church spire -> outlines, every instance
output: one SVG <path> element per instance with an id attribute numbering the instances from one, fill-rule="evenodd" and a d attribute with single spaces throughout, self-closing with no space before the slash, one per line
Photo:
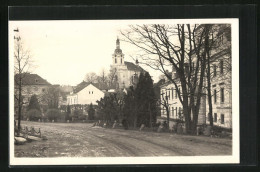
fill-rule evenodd
<path id="1" fill-rule="evenodd" d="M 117 35 L 116 46 L 115 53 L 118 54 L 122 54 L 122 50 L 120 48 L 120 41 Z"/>
<path id="2" fill-rule="evenodd" d="M 116 45 L 116 49 L 120 49 L 120 41 L 117 35 Z"/>

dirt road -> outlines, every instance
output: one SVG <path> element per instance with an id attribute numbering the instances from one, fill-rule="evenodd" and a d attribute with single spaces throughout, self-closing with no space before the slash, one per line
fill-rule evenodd
<path id="1" fill-rule="evenodd" d="M 40 127 L 44 136 L 47 136 L 48 140 L 44 141 L 37 141 L 15 146 L 15 156 L 20 157 L 97 157 L 143 156 L 174 156 L 213 155 L 231 155 L 232 151 L 232 142 L 230 139 L 203 137 L 205 136 L 193 136 L 179 135 L 168 133 L 144 132 L 131 130 L 115 129 L 108 129 L 96 127 L 91 127 L 93 124 L 81 123 L 43 123 L 22 121 L 22 126 L 34 126 L 36 129 Z"/>

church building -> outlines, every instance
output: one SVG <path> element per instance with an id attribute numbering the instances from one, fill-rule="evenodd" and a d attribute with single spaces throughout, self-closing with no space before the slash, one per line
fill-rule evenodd
<path id="1" fill-rule="evenodd" d="M 145 70 L 141 68 L 138 64 L 138 62 L 136 59 L 136 64 L 132 63 L 133 62 L 128 62 L 124 60 L 124 54 L 123 54 L 121 49 L 120 48 L 120 41 L 117 37 L 116 44 L 116 48 L 113 54 L 112 55 L 112 61 L 111 70 L 112 74 L 114 71 L 115 75 L 115 79 L 118 85 L 116 86 L 119 88 L 127 88 L 136 84 L 137 82 L 138 76 L 139 76 L 141 72 L 145 72 Z"/>

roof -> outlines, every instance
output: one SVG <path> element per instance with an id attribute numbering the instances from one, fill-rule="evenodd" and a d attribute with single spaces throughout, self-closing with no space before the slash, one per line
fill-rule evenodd
<path id="1" fill-rule="evenodd" d="M 154 83 L 154 87 L 159 87 L 165 83 L 165 79 L 161 79 L 156 83 Z"/>
<path id="2" fill-rule="evenodd" d="M 20 75 L 21 76 L 22 76 L 23 79 L 22 80 L 23 85 L 51 85 L 51 84 L 37 74 L 24 73 L 22 74 L 16 74 L 15 76 L 15 80 L 18 80 Z"/>
<path id="3" fill-rule="evenodd" d="M 124 61 L 126 62 L 124 62 L 127 67 L 128 70 L 134 71 L 138 71 L 142 72 L 143 71 L 144 73 L 145 70 L 139 66 L 134 64 L 135 63 Z"/>
<path id="4" fill-rule="evenodd" d="M 111 86 L 107 86 L 106 84 L 95 83 L 82 81 L 82 82 L 75 87 L 73 92 L 76 93 L 77 93 L 82 90 L 86 87 L 91 84 L 100 90 L 104 90 L 115 89 L 115 88 Z"/>

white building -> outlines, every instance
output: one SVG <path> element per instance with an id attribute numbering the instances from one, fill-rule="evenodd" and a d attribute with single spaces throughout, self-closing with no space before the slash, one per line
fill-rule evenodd
<path id="1" fill-rule="evenodd" d="M 211 57 L 210 65 L 211 67 L 211 83 L 212 107 L 213 125 L 225 128 L 232 128 L 232 89 L 231 80 L 232 82 L 231 73 L 232 69 L 231 60 L 231 34 L 230 25 L 221 24 L 214 27 L 218 27 L 218 31 L 215 36 L 216 36 L 216 41 L 215 43 L 217 48 L 210 51 Z M 160 90 L 161 96 L 161 101 L 168 98 L 169 107 L 170 111 L 170 120 L 174 120 L 178 118 L 177 113 L 182 110 L 182 105 L 179 100 L 176 94 L 176 89 L 174 84 L 170 82 L 166 82 L 166 83 L 162 85 Z M 204 88 L 203 93 L 204 91 L 205 95 L 201 97 L 201 101 L 198 118 L 198 124 L 210 124 L 209 115 L 208 97 L 207 92 Z M 160 121 L 165 120 L 167 116 L 165 108 L 161 107 L 161 118 L 159 118 Z M 204 81 L 204 86 L 207 87 L 205 76 Z M 175 72 L 173 68 L 173 75 Z M 178 87 L 181 85 L 177 83 Z"/>
<path id="2" fill-rule="evenodd" d="M 105 93 L 95 86 L 95 84 L 91 83 L 89 83 L 84 81 L 78 85 L 74 90 L 72 93 L 67 96 L 67 103 L 68 105 L 81 104 L 90 104 L 97 105 L 97 102 L 95 101 L 99 100 L 104 97 Z"/>

